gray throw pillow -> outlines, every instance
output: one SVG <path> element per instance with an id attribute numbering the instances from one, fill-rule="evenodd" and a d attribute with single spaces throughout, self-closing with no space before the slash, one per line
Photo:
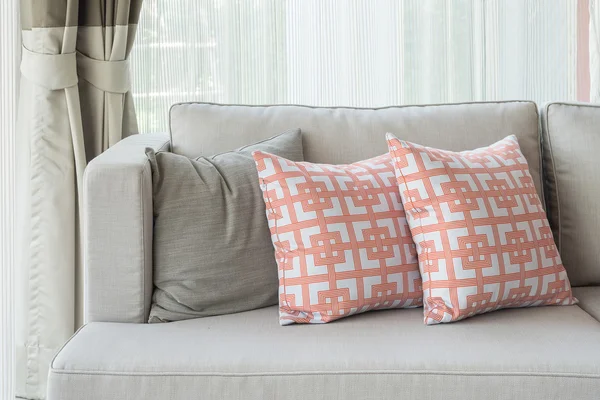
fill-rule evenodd
<path id="1" fill-rule="evenodd" d="M 210 157 L 200 157 L 194 160 L 174 153 L 146 151 L 152 167 L 154 214 L 154 238 L 153 252 L 154 290 L 149 322 L 165 322 L 239 312 L 278 304 L 278 273 L 263 200 L 252 151 L 259 150 L 297 161 L 303 161 L 302 139 L 300 130 L 293 130 L 252 145 Z"/>

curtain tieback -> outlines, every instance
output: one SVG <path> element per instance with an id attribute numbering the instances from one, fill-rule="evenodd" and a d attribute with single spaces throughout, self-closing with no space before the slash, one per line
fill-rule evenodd
<path id="1" fill-rule="evenodd" d="M 47 54 L 34 52 L 22 46 L 22 59 L 20 69 L 24 77 L 30 81 L 49 90 L 58 90 L 63 89 L 77 85 L 78 81 L 75 53 L 57 54 Z"/>
<path id="2" fill-rule="evenodd" d="M 115 61 L 104 61 L 91 58 L 77 51 L 77 70 L 81 79 L 85 80 L 95 87 L 106 92 L 123 94 L 129 92 L 131 85 L 129 65 L 129 60 Z"/>

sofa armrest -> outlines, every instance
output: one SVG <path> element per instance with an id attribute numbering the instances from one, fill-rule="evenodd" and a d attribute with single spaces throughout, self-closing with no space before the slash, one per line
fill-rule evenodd
<path id="1" fill-rule="evenodd" d="M 83 192 L 83 227 L 85 322 L 103 321 L 147 323 L 152 293 L 152 239 L 153 211 L 151 169 L 144 150 L 149 147 L 157 150 L 169 150 L 170 142 L 168 134 L 145 134 L 131 136 L 121 141 L 90 162 L 85 170 Z"/>

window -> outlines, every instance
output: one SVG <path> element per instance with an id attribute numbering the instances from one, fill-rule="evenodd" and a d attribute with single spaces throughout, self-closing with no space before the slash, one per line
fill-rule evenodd
<path id="1" fill-rule="evenodd" d="M 225 0 L 145 0 L 133 55 L 133 89 L 141 132 L 166 131 L 169 106 L 175 102 L 190 101 L 267 104 L 272 103 L 294 103 L 314 105 L 382 106 L 386 105 L 514 99 L 530 99 L 539 102 L 554 100 L 576 100 L 578 96 L 578 58 L 578 52 L 588 49 L 578 49 L 578 0 L 553 3 L 551 7 L 543 0 L 511 2 L 494 0 L 442 0 L 376 1 L 261 0 L 247 1 Z"/>

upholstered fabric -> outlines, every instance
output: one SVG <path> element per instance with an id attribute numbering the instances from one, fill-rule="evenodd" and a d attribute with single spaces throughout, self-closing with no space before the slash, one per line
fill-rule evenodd
<path id="1" fill-rule="evenodd" d="M 319 326 L 303 325 L 280 327 L 277 322 L 278 308 L 274 306 L 248 312 L 162 324 L 136 324 L 92 323 L 82 328 L 59 353 L 52 364 L 49 379 L 48 400 L 185 399 L 190 398 L 213 399 L 309 399 L 313 398 L 360 399 L 436 399 L 453 400 L 476 399 L 512 400 L 517 399 L 537 400 L 560 399 L 595 400 L 600 390 L 600 324 L 577 306 L 503 310 L 454 324 L 434 327 L 422 325 L 422 311 L 418 309 L 375 311 Z"/>
<path id="2" fill-rule="evenodd" d="M 579 287 L 573 288 L 573 293 L 579 301 L 579 306 L 588 313 L 599 321 L 600 321 L 600 286 L 592 286 L 588 287 Z"/>
<path id="3" fill-rule="evenodd" d="M 299 122 L 296 126 L 309 129 L 303 135 L 305 155 L 309 161 L 337 163 L 352 162 L 383 154 L 387 151 L 385 141 L 380 138 L 387 128 L 402 130 L 404 137 L 429 139 L 429 144 L 457 150 L 486 145 L 513 132 L 518 132 L 524 154 L 528 159 L 534 181 L 539 190 L 539 141 L 537 107 L 532 102 L 501 102 L 432 106 L 396 107 L 377 110 L 362 110 L 300 107 L 292 106 L 261 107 L 239 106 L 222 106 L 203 104 L 184 104 L 174 106 L 171 112 L 172 134 L 180 150 L 188 146 L 181 136 L 190 136 L 189 140 L 200 148 L 190 145 L 190 152 L 193 157 L 203 154 L 210 155 L 232 150 L 247 143 L 267 138 L 288 129 L 294 121 Z M 125 218 L 118 209 L 122 203 L 148 204 L 148 199 L 108 197 L 101 196 L 103 186 L 111 182 L 104 179 L 93 207 L 98 207 L 106 221 L 98 224 L 97 240 L 111 240 L 120 251 L 113 253 L 104 253 L 98 249 L 93 258 L 94 268 L 100 270 L 107 265 L 121 265 L 132 266 L 132 259 L 146 259 L 144 252 L 152 248 L 152 238 L 146 231 L 144 238 L 130 235 L 125 242 L 118 237 L 108 238 L 111 231 L 134 230 L 143 225 L 141 221 L 131 221 L 129 215 Z M 116 304 L 111 301 L 110 290 L 104 295 L 88 296 L 87 317 L 96 320 L 135 321 L 139 312 L 138 305 L 143 299 L 133 287 L 128 300 Z M 146 161 L 142 147 L 118 147 L 124 151 L 114 165 L 109 161 L 112 170 L 122 168 L 129 170 L 141 154 Z M 147 192 L 132 188 L 125 188 L 132 196 L 135 192 L 141 196 Z M 109 282 L 119 279 L 107 273 L 102 281 Z M 127 250 L 120 245 L 126 242 L 133 242 Z M 150 309 L 150 297 L 147 298 L 146 310 Z M 324 146 L 333 141 L 340 146 Z M 142 214 L 151 216 L 145 208 Z M 91 233 L 95 228 L 83 228 Z M 129 226 L 120 221 L 128 221 Z M 97 157 L 102 160 L 104 155 Z"/>
<path id="4" fill-rule="evenodd" d="M 299 127 L 303 133 L 305 160 L 310 162 L 337 164 L 351 163 L 380 155 L 388 151 L 381 137 L 385 132 L 394 132 L 403 139 L 430 146 L 458 151 L 485 146 L 512 134 L 517 135 L 523 152 L 529 163 L 535 185 L 541 196 L 541 182 L 540 178 L 541 158 L 538 111 L 535 103 L 518 101 L 460 104 L 390 107 L 373 109 L 310 107 L 289 105 L 261 106 L 223 105 L 204 103 L 184 103 L 174 105 L 170 112 L 170 129 L 172 138 L 173 152 L 193 157 L 227 151 L 247 143 L 267 138 L 292 127 Z"/>
<path id="5" fill-rule="evenodd" d="M 302 161 L 302 138 L 300 130 L 293 130 L 256 144 L 210 157 L 200 157 L 194 160 L 168 152 L 155 153 L 150 149 L 148 156 L 152 168 L 154 223 L 153 251 L 154 289 L 149 322 L 162 322 L 238 312 L 277 304 L 278 281 L 276 264 L 256 169 L 251 153 L 258 150 L 268 151 L 298 161 Z"/>
<path id="6" fill-rule="evenodd" d="M 570 305 L 575 303 L 567 276 L 556 248 L 546 216 L 534 187 L 526 160 L 521 152 L 515 136 L 510 136 L 488 147 L 462 152 L 452 152 L 425 147 L 401 140 L 388 133 L 388 146 L 393 157 L 401 197 L 419 258 L 419 265 L 423 279 L 425 323 L 430 324 L 455 321 L 478 314 L 504 308 L 523 307 L 543 305 Z"/>
<path id="7" fill-rule="evenodd" d="M 598 153 L 600 146 L 600 105 L 551 103 L 542 108 L 542 121 L 544 137 L 544 163 L 547 206 L 548 214 L 565 267 L 574 286 L 600 285 L 600 247 L 598 243 L 600 224 L 600 160 Z"/>
<path id="8" fill-rule="evenodd" d="M 378 309 L 422 306 L 422 289 L 415 248 L 404 213 L 396 185 L 392 159 L 388 154 L 347 165 L 337 165 L 296 162 L 257 150 L 253 153 L 265 204 L 279 271 L 279 290 L 280 324 L 285 325 L 293 323 L 325 323 L 357 313 Z"/>
<path id="9" fill-rule="evenodd" d="M 145 148 L 152 148 L 157 151 L 169 149 L 169 137 L 162 134 L 135 135 L 123 140 L 89 163 L 85 171 L 83 197 L 84 226 L 85 304 L 85 321 L 144 322 L 148 320 L 152 290 L 152 231 L 153 217 L 151 168 L 145 153 Z"/>

